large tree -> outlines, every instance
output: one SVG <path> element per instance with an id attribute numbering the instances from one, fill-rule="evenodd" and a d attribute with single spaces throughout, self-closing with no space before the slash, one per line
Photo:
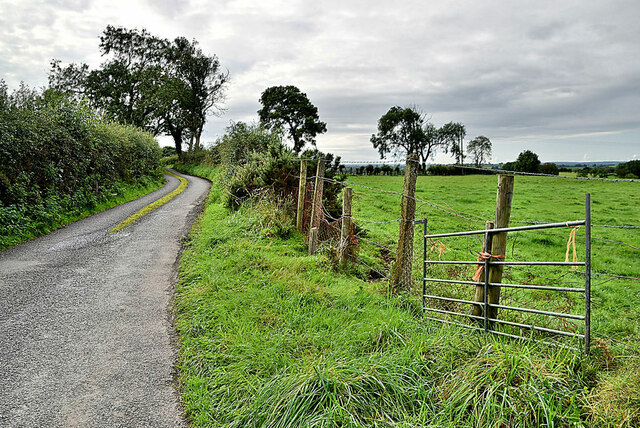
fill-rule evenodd
<path id="1" fill-rule="evenodd" d="M 422 169 L 425 170 L 427 160 L 435 154 L 437 150 L 442 144 L 441 135 L 436 127 L 426 119 L 424 114 L 416 107 L 406 107 L 394 106 L 378 120 L 378 133 L 372 135 L 370 140 L 379 153 L 383 160 L 388 154 L 395 158 L 401 158 L 413 153 L 419 156 Z"/>
<path id="2" fill-rule="evenodd" d="M 483 136 L 479 136 L 469 142 L 467 146 L 467 152 L 473 160 L 476 167 L 480 167 L 485 161 L 490 159 L 492 150 L 492 146 L 491 142 L 488 137 Z"/>
<path id="3" fill-rule="evenodd" d="M 512 171 L 534 173 L 538 173 L 541 163 L 537 154 L 529 150 L 524 150 L 526 151 L 521 152 L 515 162 L 508 162 L 504 164 L 502 168 L 506 170 Z"/>
<path id="4" fill-rule="evenodd" d="M 90 71 L 86 64 L 73 64 L 62 68 L 59 61 L 53 60 L 49 80 L 51 88 L 74 93 L 88 98 L 93 105 L 105 112 L 115 120 L 143 128 L 157 135 L 161 133 L 172 135 L 178 153 L 182 152 L 182 142 L 188 139 L 191 147 L 200 147 L 200 139 L 207 115 L 213 111 L 221 111 L 217 108 L 224 95 L 224 87 L 228 80 L 228 72 L 222 72 L 217 57 L 205 55 L 194 41 L 179 37 L 172 42 L 149 34 L 146 30 L 128 29 L 120 27 L 107 26 L 100 40 L 100 53 L 109 58 L 98 68 Z"/>
<path id="5" fill-rule="evenodd" d="M 221 112 L 220 102 L 224 100 L 224 90 L 229 78 L 229 72 L 222 70 L 219 60 L 215 55 L 209 56 L 205 55 L 199 47 L 197 41 L 190 41 L 183 37 L 175 39 L 167 51 L 168 65 L 172 75 L 182 83 L 182 87 L 177 92 L 176 98 L 179 99 L 186 114 L 187 122 L 187 128 L 189 132 L 189 148 L 201 149 L 201 144 L 200 140 L 206 120 L 208 114 Z"/>
<path id="6" fill-rule="evenodd" d="M 315 147 L 315 136 L 326 132 L 326 123 L 320 121 L 317 108 L 309 101 L 308 96 L 293 85 L 277 86 L 267 88 L 262 94 L 260 100 L 262 107 L 258 112 L 261 124 L 268 129 L 279 129 L 285 131 L 293 141 L 294 145 L 293 149 L 297 155 L 307 143 Z"/>
<path id="7" fill-rule="evenodd" d="M 447 151 L 450 151 L 455 158 L 457 164 L 463 165 L 464 159 L 464 151 L 463 144 L 466 133 L 466 128 L 462 123 L 449 122 L 441 127 L 439 131 L 441 140 L 445 146 Z"/>

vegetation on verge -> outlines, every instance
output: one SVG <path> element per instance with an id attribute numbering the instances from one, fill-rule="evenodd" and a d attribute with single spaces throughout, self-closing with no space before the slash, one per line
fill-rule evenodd
<path id="1" fill-rule="evenodd" d="M 607 371 L 602 356 L 584 357 L 578 352 L 547 347 L 541 343 L 505 340 L 423 320 L 418 299 L 413 296 L 385 297 L 386 284 L 331 271 L 331 265 L 324 255 L 308 256 L 301 236 L 293 230 L 293 222 L 282 234 L 280 222 L 284 215 L 275 204 L 253 200 L 230 212 L 224 205 L 225 170 L 193 165 L 188 171 L 214 180 L 205 212 L 192 232 L 191 241 L 182 258 L 176 301 L 177 325 L 181 343 L 179 368 L 186 412 L 194 426 L 490 426 L 633 426 L 640 423 L 640 373 L 634 359 L 618 371 Z M 382 209 L 385 201 L 371 204 Z"/>
<path id="2" fill-rule="evenodd" d="M 296 176 L 291 151 L 283 150 L 277 136 L 259 127 L 235 123 L 215 147 L 200 156 L 208 165 L 176 165 L 178 170 L 210 178 L 214 183 L 203 215 L 195 227 L 181 263 L 176 299 L 177 327 L 181 342 L 179 367 L 186 412 L 195 426 L 635 426 L 640 419 L 640 375 L 634 338 L 638 338 L 635 309 L 626 314 L 614 309 L 638 301 L 637 286 L 615 281 L 599 283 L 593 292 L 593 325 L 598 332 L 627 344 L 596 339 L 591 356 L 529 340 L 520 342 L 439 324 L 423 318 L 419 296 L 410 293 L 396 297 L 386 296 L 387 284 L 369 267 L 359 264 L 341 272 L 333 261 L 331 248 L 320 255 L 308 256 L 303 237 L 295 230 L 292 214 L 288 179 Z M 627 183 L 577 183 L 537 177 L 519 177 L 512 218 L 523 221 L 566 220 L 583 217 L 581 186 L 588 186 L 594 197 L 594 222 L 622 224 L 636 217 L 639 204 L 629 203 L 626 208 L 609 206 L 611 200 L 628 194 Z M 478 221 L 491 216 L 495 199 L 495 177 L 470 176 L 462 177 L 419 177 L 417 197 L 429 201 L 447 196 L 447 203 L 420 204 L 418 216 L 428 216 L 432 232 L 477 226 L 449 213 L 463 207 Z M 398 224 L 387 221 L 398 217 L 402 177 L 349 177 L 355 188 L 353 217 L 374 221 L 360 232 L 378 241 L 383 235 L 382 247 L 361 243 L 359 256 L 378 271 L 388 270 L 390 260 L 383 247 L 392 247 Z M 567 235 L 557 236 L 517 236 L 509 245 L 509 258 L 552 259 L 563 258 Z M 594 242 L 594 271 L 637 275 L 637 269 L 626 262 L 629 246 L 605 247 L 605 241 Z M 442 248 L 447 257 L 468 258 L 469 243 Z M 530 281 L 527 272 L 512 271 L 512 279 Z M 549 305 L 557 303 L 537 293 L 536 304 Z M 623 230 L 613 229 L 611 237 L 640 245 L 622 237 Z M 358 192 L 358 185 L 368 186 L 366 191 Z M 561 199 L 551 204 L 549 196 Z"/>
<path id="3" fill-rule="evenodd" d="M 42 93 L 23 87 L 9 95 L 5 83 L 0 81 L 0 250 L 33 237 L 38 236 L 90 214 L 134 198 L 158 188 L 162 182 L 162 173 L 159 167 L 160 149 L 151 135 L 134 127 L 110 122 L 82 101 L 77 101 L 49 89 Z"/>

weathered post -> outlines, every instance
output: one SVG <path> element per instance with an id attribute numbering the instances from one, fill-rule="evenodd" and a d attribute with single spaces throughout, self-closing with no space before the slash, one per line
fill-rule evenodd
<path id="1" fill-rule="evenodd" d="M 514 175 L 499 175 L 498 180 L 497 199 L 495 217 L 495 228 L 505 228 L 509 226 L 510 215 L 514 184 Z M 491 262 L 505 259 L 507 240 L 507 232 L 493 234 L 491 249 Z M 491 265 L 489 268 L 488 283 L 501 283 L 503 272 L 503 265 Z M 501 287 L 496 286 L 490 286 L 488 292 L 488 303 L 496 305 L 499 304 Z M 488 314 L 489 318 L 497 319 L 498 308 L 489 308 Z"/>
<path id="2" fill-rule="evenodd" d="M 340 252 L 341 265 L 344 269 L 347 266 L 350 248 L 349 247 L 349 240 L 351 232 L 351 220 L 352 198 L 352 188 L 346 187 L 343 192 L 343 210 L 342 214 L 341 237 L 340 244 L 341 254 Z"/>
<path id="3" fill-rule="evenodd" d="M 477 316 L 483 316 L 484 314 L 483 306 L 485 302 L 485 288 L 486 290 L 485 280 L 484 269 L 486 269 L 486 262 L 482 269 L 482 273 L 479 274 L 481 265 L 479 265 L 474 278 L 478 283 L 475 290 L 474 301 L 480 303 L 479 305 L 474 305 L 472 311 L 472 315 Z M 492 243 L 492 235 L 486 231 L 481 254 L 478 258 L 479 262 L 485 260 L 483 256 L 491 249 Z M 494 229 L 494 222 L 488 220 L 485 225 L 485 230 Z"/>
<path id="4" fill-rule="evenodd" d="M 313 255 L 317 252 L 318 240 L 318 229 L 319 228 L 315 227 L 310 229 L 309 235 L 308 252 L 309 255 Z"/>
<path id="5" fill-rule="evenodd" d="M 298 231 L 303 232 L 303 227 L 304 205 L 306 197 L 306 188 L 307 168 L 307 164 L 305 160 L 301 160 L 300 169 L 299 188 L 298 193 L 297 216 L 296 226 Z"/>
<path id="6" fill-rule="evenodd" d="M 318 160 L 318 161 L 312 206 L 310 225 L 310 231 L 314 228 L 318 229 L 319 228 L 322 211 L 322 202 L 323 188 L 325 169 L 325 163 L 323 159 Z M 309 254 L 315 254 L 318 246 L 318 234 L 316 230 L 316 235 L 309 234 Z"/>
<path id="7" fill-rule="evenodd" d="M 395 294 L 404 291 L 410 291 L 412 280 L 412 265 L 413 253 L 414 225 L 416 205 L 415 196 L 417 176 L 419 167 L 418 157 L 414 154 L 410 154 L 407 158 L 406 165 L 402 200 L 401 219 L 399 229 L 399 237 L 396 260 L 391 271 L 390 282 L 390 293 Z"/>

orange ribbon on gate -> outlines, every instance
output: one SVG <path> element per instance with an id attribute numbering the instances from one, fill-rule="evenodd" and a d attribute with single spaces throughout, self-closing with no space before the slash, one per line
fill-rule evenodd
<path id="1" fill-rule="evenodd" d="M 499 259 L 505 259 L 506 255 L 492 255 L 491 253 L 487 252 L 481 252 L 479 253 L 478 254 L 478 262 L 489 260 L 492 258 Z M 484 270 L 484 265 L 478 265 L 477 269 L 473 277 L 473 281 L 478 281 L 480 277 L 480 276 Z"/>

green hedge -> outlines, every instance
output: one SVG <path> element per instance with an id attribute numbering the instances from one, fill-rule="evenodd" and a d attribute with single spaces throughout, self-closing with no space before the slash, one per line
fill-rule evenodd
<path id="1" fill-rule="evenodd" d="M 58 217 L 93 206 L 121 192 L 129 184 L 148 183 L 161 177 L 159 165 L 161 151 L 152 135 L 137 128 L 108 121 L 85 103 L 49 90 L 41 94 L 23 87 L 11 95 L 0 80 L 0 248 L 3 248 L 3 239 L 10 235 L 20 235 L 27 229 L 33 229 L 32 235 L 46 233 L 48 228 Z"/>

